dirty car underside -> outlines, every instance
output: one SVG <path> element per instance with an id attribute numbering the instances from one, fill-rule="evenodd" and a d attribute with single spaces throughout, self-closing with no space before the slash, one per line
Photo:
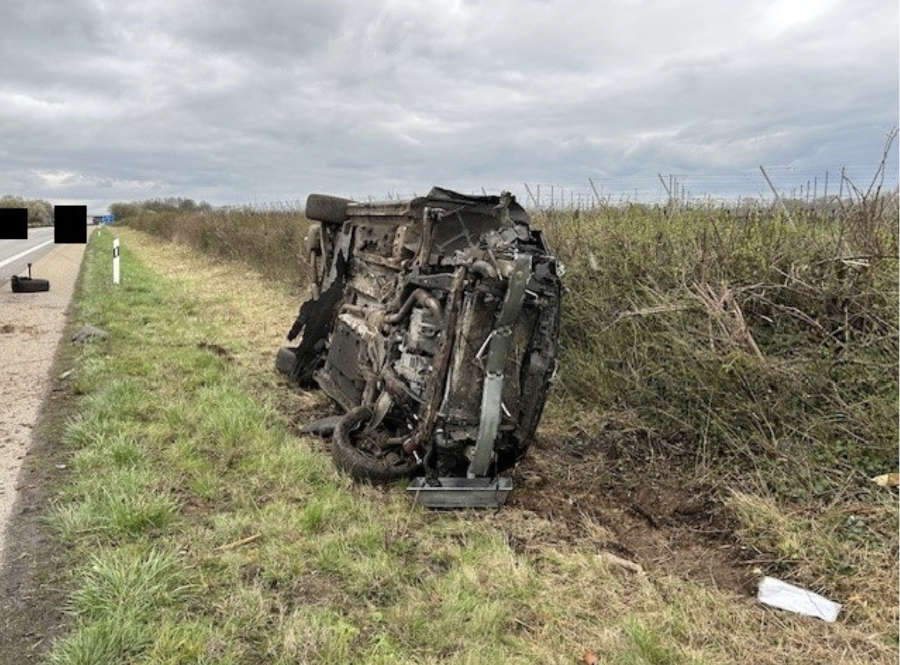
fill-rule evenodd
<path id="1" fill-rule="evenodd" d="M 355 477 L 380 482 L 418 476 L 410 487 L 424 504 L 442 506 L 498 504 L 512 485 L 499 475 L 523 457 L 534 435 L 555 365 L 561 289 L 556 262 L 539 231 L 530 228 L 528 215 L 508 192 L 497 196 L 468 196 L 435 187 L 425 196 L 406 201 L 363 203 L 314 194 L 307 199 L 306 216 L 312 220 L 306 242 L 311 270 L 311 297 L 303 305 L 287 337 L 298 345 L 280 350 L 277 367 L 303 386 L 319 386 L 344 410 L 342 415 L 312 424 L 309 430 L 331 435 L 335 464 Z"/>

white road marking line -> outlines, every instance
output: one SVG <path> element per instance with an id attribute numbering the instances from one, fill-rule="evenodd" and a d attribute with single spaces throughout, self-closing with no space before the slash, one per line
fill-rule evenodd
<path id="1" fill-rule="evenodd" d="M 43 242 L 28 249 L 0 262 L 0 268 L 17 260 L 41 248 L 53 243 L 54 242 L 52 239 Z"/>

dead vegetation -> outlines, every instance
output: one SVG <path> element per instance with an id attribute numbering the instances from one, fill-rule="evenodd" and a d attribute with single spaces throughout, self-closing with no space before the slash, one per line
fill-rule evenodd
<path id="1" fill-rule="evenodd" d="M 133 228 L 177 242 L 185 243 L 214 256 L 244 262 L 268 277 L 292 281 L 305 280 L 307 273 L 303 241 L 307 225 L 301 214 L 287 210 L 262 211 L 245 208 L 211 210 L 207 207 L 192 207 L 185 210 L 133 206 L 116 208 L 125 215 L 124 221 Z"/>
<path id="2" fill-rule="evenodd" d="M 577 525 L 584 517 L 620 530 L 616 541 L 652 570 L 648 560 L 731 589 L 744 584 L 754 571 L 777 575 L 839 599 L 855 598 L 860 604 L 847 613 L 847 620 L 887 624 L 896 620 L 897 537 L 895 496 L 872 484 L 870 477 L 897 469 L 897 195 L 871 192 L 836 205 L 792 211 L 793 225 L 777 209 L 698 207 L 671 212 L 640 206 L 604 209 L 594 216 L 545 215 L 544 226 L 568 268 L 560 376 L 538 451 L 523 467 L 544 476 L 538 465 L 555 470 L 531 499 L 560 515 L 567 501 L 578 504 L 569 520 Z M 678 489 L 697 499 L 708 523 L 685 521 Z M 655 550 L 645 549 L 634 519 L 636 510 L 657 537 Z M 650 487 L 662 494 L 652 500 L 640 500 Z"/>

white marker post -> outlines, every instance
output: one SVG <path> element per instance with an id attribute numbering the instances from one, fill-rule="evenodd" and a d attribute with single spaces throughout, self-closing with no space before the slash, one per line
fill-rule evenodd
<path id="1" fill-rule="evenodd" d="M 119 247 L 119 239 L 114 237 L 113 244 L 113 284 L 120 284 L 120 271 L 119 256 L 120 252 Z"/>

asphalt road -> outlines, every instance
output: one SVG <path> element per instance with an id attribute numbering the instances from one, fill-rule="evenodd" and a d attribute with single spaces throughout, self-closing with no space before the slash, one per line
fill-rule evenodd
<path id="1" fill-rule="evenodd" d="M 54 230 L 52 226 L 28 228 L 28 240 L 0 240 L 0 284 L 5 284 L 13 274 L 27 275 L 27 266 L 29 262 L 33 263 L 53 249 Z M 34 277 L 42 277 L 38 274 L 33 274 Z"/>

